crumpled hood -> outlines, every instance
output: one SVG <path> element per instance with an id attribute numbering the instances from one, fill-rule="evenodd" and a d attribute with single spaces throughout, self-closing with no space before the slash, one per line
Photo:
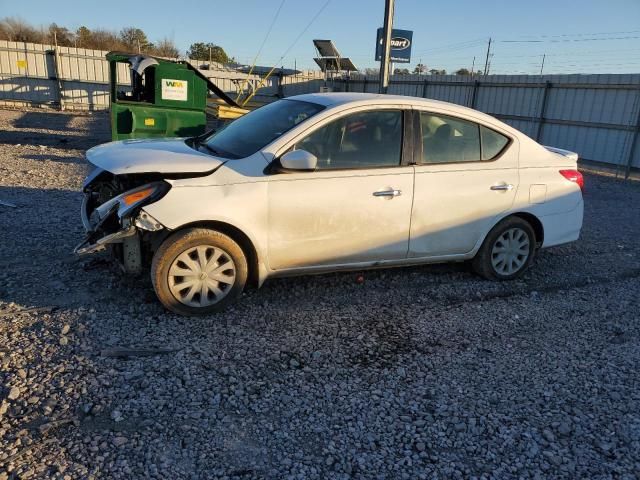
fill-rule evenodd
<path id="1" fill-rule="evenodd" d="M 185 143 L 185 139 L 140 139 L 112 142 L 94 147 L 86 152 L 86 157 L 89 162 L 98 167 L 114 174 L 157 173 L 201 173 L 214 170 L 227 160 L 222 159 L 194 150 Z"/>

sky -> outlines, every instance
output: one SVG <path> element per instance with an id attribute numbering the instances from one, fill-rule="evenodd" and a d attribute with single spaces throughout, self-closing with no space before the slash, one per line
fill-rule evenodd
<path id="1" fill-rule="evenodd" d="M 429 68 L 444 69 L 451 72 L 463 67 L 470 69 L 474 58 L 476 67 L 484 68 L 488 39 L 492 38 L 490 73 L 539 74 L 545 54 L 544 73 L 640 73 L 640 0 L 458 0 L 454 1 L 412 0 L 396 0 L 394 27 L 414 31 L 411 64 L 394 66 L 411 68 L 421 61 Z M 19 17 L 37 26 L 54 22 L 74 30 L 81 26 L 119 30 L 127 25 L 143 28 L 151 42 L 168 37 L 184 52 L 192 42 L 212 42 L 218 44 L 241 63 L 251 63 L 266 38 L 258 64 L 315 69 L 312 38 L 333 39 L 342 56 L 350 57 L 358 68 L 377 67 L 374 57 L 376 28 L 383 26 L 384 0 L 283 0 L 208 0 L 99 1 L 91 0 L 0 0 L 0 17 L 11 16 Z M 275 22 L 270 34 L 266 36 L 275 17 Z"/>

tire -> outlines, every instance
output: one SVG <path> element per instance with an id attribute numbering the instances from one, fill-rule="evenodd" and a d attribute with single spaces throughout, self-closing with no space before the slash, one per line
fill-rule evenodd
<path id="1" fill-rule="evenodd" d="M 530 265 L 535 255 L 536 241 L 535 232 L 529 223 L 520 217 L 513 216 L 502 220 L 489 232 L 472 262 L 472 267 L 475 272 L 486 279 L 497 281 L 511 280 L 519 277 Z"/>
<path id="2" fill-rule="evenodd" d="M 175 313 L 188 316 L 209 314 L 220 311 L 236 300 L 244 289 L 248 276 L 248 263 L 242 248 L 230 237 L 217 231 L 201 228 L 192 228 L 177 232 L 165 239 L 154 255 L 151 267 L 151 277 L 154 289 L 159 300 L 167 309 Z"/>

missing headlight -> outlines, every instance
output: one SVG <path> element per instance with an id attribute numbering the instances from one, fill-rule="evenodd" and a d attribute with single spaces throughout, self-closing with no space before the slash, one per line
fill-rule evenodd
<path id="1" fill-rule="evenodd" d="M 143 210 L 142 210 L 136 218 L 134 222 L 135 226 L 141 229 L 149 231 L 157 231 L 163 229 L 164 227 L 160 222 Z"/>

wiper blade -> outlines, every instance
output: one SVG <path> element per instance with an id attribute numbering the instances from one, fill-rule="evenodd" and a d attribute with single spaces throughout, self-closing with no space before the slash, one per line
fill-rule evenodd
<path id="1" fill-rule="evenodd" d="M 198 141 L 197 144 L 198 146 L 202 146 L 207 150 L 214 155 L 219 156 L 223 156 L 221 152 L 208 145 L 206 142 L 202 141 Z"/>
<path id="2" fill-rule="evenodd" d="M 210 146 L 207 142 L 201 142 L 197 144 L 203 146 L 212 154 L 223 158 L 230 159 L 234 159 L 241 158 L 237 155 L 226 151 L 216 149 L 216 148 Z"/>

